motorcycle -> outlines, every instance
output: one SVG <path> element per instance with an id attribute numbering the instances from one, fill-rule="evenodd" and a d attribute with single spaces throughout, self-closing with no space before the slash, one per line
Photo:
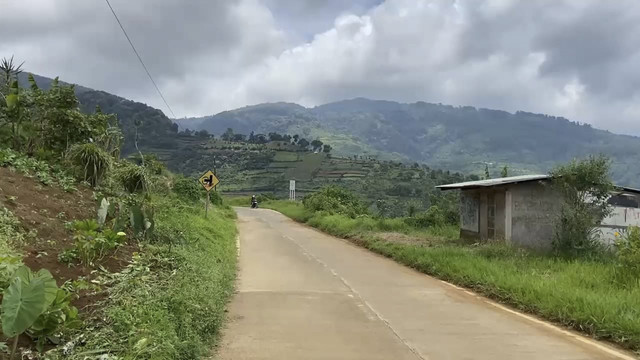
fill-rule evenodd
<path id="1" fill-rule="evenodd" d="M 254 201 L 251 202 L 251 208 L 258 208 L 258 202 L 254 200 Z"/>

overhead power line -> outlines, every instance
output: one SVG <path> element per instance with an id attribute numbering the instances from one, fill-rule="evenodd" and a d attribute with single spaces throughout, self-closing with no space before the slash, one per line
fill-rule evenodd
<path id="1" fill-rule="evenodd" d="M 105 0 L 117 22 L 122 30 L 132 49 L 135 54 L 140 62 L 145 71 L 158 93 L 166 106 L 174 118 L 177 118 L 163 95 L 146 66 L 131 40 L 113 8 L 110 3 L 109 0 Z"/>

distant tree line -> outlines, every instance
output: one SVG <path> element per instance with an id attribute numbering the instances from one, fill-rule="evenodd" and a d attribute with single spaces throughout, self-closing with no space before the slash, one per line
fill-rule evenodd
<path id="1" fill-rule="evenodd" d="M 266 144 L 272 142 L 284 142 L 290 145 L 295 146 L 302 150 L 309 151 L 329 153 L 333 149 L 329 144 L 325 144 L 320 140 L 317 139 L 310 141 L 297 134 L 292 135 L 286 134 L 280 134 L 276 132 L 271 132 L 267 134 L 256 134 L 252 131 L 248 136 L 244 134 L 237 133 L 236 134 L 232 128 L 228 128 L 220 137 L 220 140 L 232 142 L 243 142 L 254 144 Z M 205 130 L 201 130 L 196 132 L 189 132 L 185 135 L 207 138 L 215 138 L 214 134 L 210 134 Z"/>

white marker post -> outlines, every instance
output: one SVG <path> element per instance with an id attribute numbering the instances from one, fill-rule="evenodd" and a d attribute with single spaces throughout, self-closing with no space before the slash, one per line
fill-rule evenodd
<path id="1" fill-rule="evenodd" d="M 295 180 L 290 180 L 290 184 L 289 188 L 290 192 L 289 193 L 290 201 L 294 201 L 296 200 L 295 187 Z"/>

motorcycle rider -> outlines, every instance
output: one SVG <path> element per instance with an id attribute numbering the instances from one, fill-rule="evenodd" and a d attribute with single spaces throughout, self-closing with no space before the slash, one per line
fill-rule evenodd
<path id="1" fill-rule="evenodd" d="M 256 195 L 253 195 L 251 199 L 251 207 L 253 208 L 257 208 L 257 199 Z"/>

